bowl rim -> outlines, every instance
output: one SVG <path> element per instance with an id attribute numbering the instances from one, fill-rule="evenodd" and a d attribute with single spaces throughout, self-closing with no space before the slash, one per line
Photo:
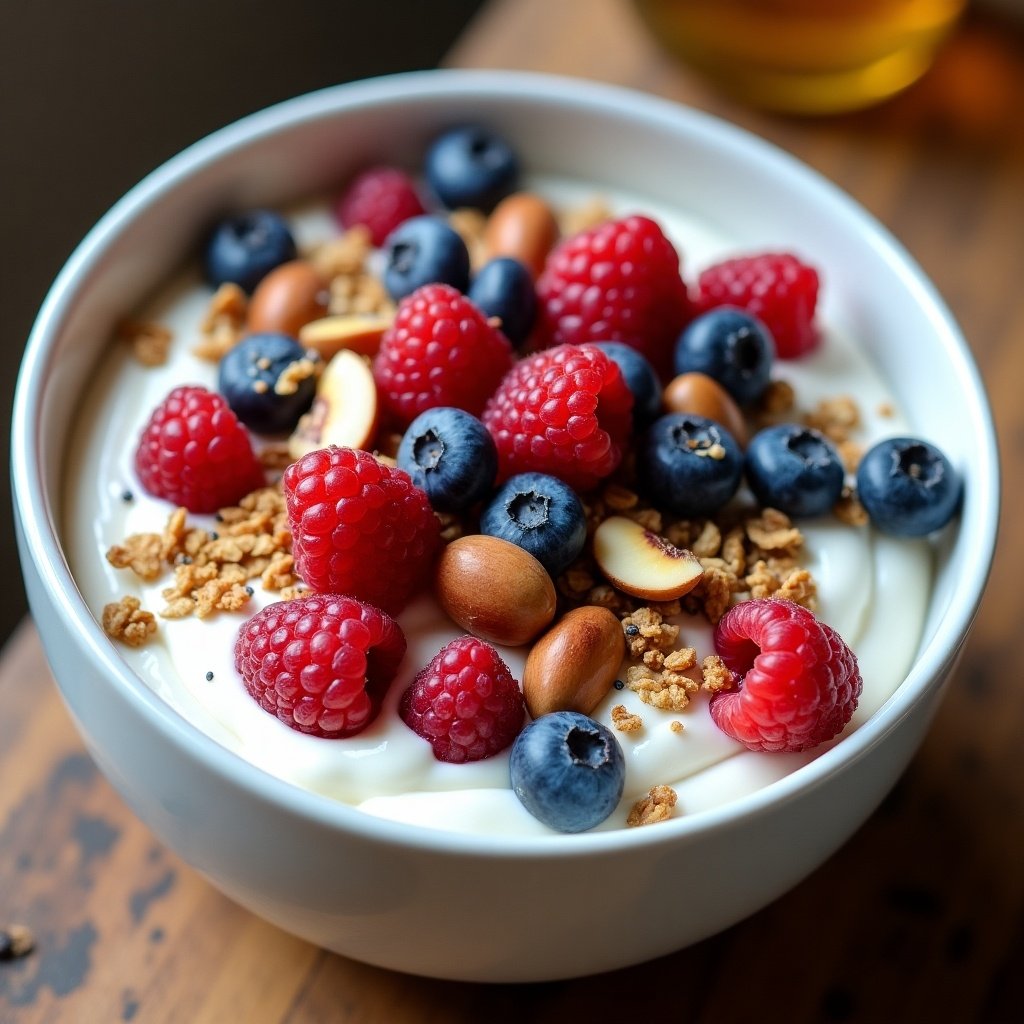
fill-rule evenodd
<path id="1" fill-rule="evenodd" d="M 332 86 L 288 100 L 242 118 L 187 147 L 143 178 L 98 221 L 70 256 L 44 300 L 29 337 L 16 388 L 12 426 L 11 469 L 16 511 L 26 550 L 48 594 L 74 630 L 94 668 L 147 723 L 194 760 L 254 798 L 333 830 L 392 845 L 444 853 L 516 858 L 602 855 L 620 849 L 690 841 L 704 833 L 730 828 L 805 795 L 856 764 L 895 731 L 929 690 L 940 685 L 976 614 L 993 559 L 999 518 L 998 454 L 992 416 L 978 370 L 965 339 L 934 286 L 899 242 L 870 214 L 834 184 L 787 152 L 746 130 L 700 111 L 632 89 L 568 77 L 531 72 L 447 69 L 403 73 Z M 655 829 L 622 829 L 566 835 L 509 836 L 437 830 L 382 818 L 272 776 L 206 735 L 147 687 L 116 651 L 80 595 L 63 554 L 40 463 L 39 431 L 35 419 L 48 376 L 48 351 L 92 266 L 132 218 L 205 165 L 277 131 L 351 110 L 407 102 L 434 102 L 469 94 L 494 103 L 506 100 L 562 106 L 581 114 L 593 110 L 700 137 L 701 143 L 748 161 L 755 156 L 761 168 L 791 179 L 818 203 L 829 205 L 869 241 L 925 309 L 935 330 L 946 336 L 974 426 L 984 440 L 973 468 L 979 523 L 961 541 L 967 548 L 966 563 L 984 569 L 953 594 L 944 618 L 946 640 L 932 639 L 894 695 L 862 725 L 814 760 L 777 781 L 721 806 L 674 818 Z"/>

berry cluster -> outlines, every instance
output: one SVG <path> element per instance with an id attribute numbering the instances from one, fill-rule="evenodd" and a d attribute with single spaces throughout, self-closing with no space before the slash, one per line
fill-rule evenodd
<path id="1" fill-rule="evenodd" d="M 236 667 L 253 699 L 292 728 L 321 737 L 350 737 L 371 725 L 405 656 L 406 640 L 395 618 L 431 579 L 442 542 L 438 514 L 456 517 L 525 558 L 547 589 L 587 546 L 586 495 L 626 463 L 652 505 L 681 517 L 713 517 L 745 483 L 759 503 L 800 518 L 828 513 L 849 481 L 834 445 L 818 431 L 796 424 L 775 425 L 746 438 L 750 411 L 769 387 L 776 360 L 807 356 L 817 345 L 818 273 L 791 253 L 758 253 L 706 267 L 688 288 L 677 251 L 654 220 L 636 215 L 612 219 L 557 242 L 555 217 L 540 197 L 516 193 L 520 169 L 514 147 L 484 126 L 463 124 L 436 138 L 425 158 L 423 188 L 398 167 L 374 166 L 356 176 L 335 203 L 343 227 L 364 226 L 383 260 L 382 284 L 398 309 L 389 325 L 345 324 L 330 364 L 278 330 L 254 329 L 220 361 L 218 395 L 196 387 L 176 388 L 154 412 L 139 441 L 134 465 L 147 491 L 197 512 L 212 512 L 265 483 L 247 428 L 260 437 L 290 434 L 295 457 L 282 477 L 295 570 L 312 593 L 265 608 L 241 626 L 235 648 Z M 572 707 L 541 716 L 526 726 L 523 691 L 494 647 L 473 635 L 449 642 L 413 679 L 399 700 L 399 715 L 441 761 L 459 763 L 490 757 L 511 746 L 511 786 L 530 813 L 560 832 L 591 828 L 609 816 L 624 792 L 625 758 L 612 732 Z M 734 687 L 712 698 L 709 713 L 722 730 L 754 750 L 804 750 L 836 737 L 849 722 L 862 688 L 856 658 L 841 638 L 802 606 L 779 600 L 749 600 L 730 609 L 716 626 L 715 647 L 734 677 Z M 862 461 L 855 486 L 877 527 L 897 535 L 924 535 L 947 524 L 961 499 L 957 474 L 942 452 L 912 437 L 878 444 Z M 209 283 L 237 285 L 259 299 L 266 275 L 296 268 L 308 295 L 279 297 L 298 331 L 326 309 L 318 271 L 298 260 L 289 227 L 277 214 L 259 210 L 228 217 L 211 233 L 205 256 Z M 617 588 L 649 600 L 673 600 L 697 584 L 701 562 L 624 517 L 612 517 L 589 538 L 597 565 Z M 490 214 L 482 266 L 444 211 L 464 207 Z M 391 430 L 402 434 L 395 461 L 369 453 Z M 638 589 L 632 577 L 650 565 L 652 577 Z"/>

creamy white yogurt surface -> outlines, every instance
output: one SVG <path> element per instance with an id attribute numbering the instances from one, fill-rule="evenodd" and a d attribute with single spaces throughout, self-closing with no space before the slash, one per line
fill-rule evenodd
<path id="1" fill-rule="evenodd" d="M 198 728 L 262 769 L 299 786 L 360 807 L 374 815 L 456 831 L 526 834 L 549 831 L 524 810 L 508 786 L 508 753 L 465 766 L 437 763 L 428 744 L 403 725 L 396 712 L 399 695 L 444 643 L 462 633 L 428 596 L 422 596 L 398 617 L 410 646 L 378 719 L 360 735 L 339 741 L 301 735 L 266 713 L 249 697 L 233 666 L 233 644 L 243 614 L 159 621 L 156 639 L 139 650 L 118 645 L 119 652 L 144 681 Z M 178 384 L 193 383 L 215 388 L 216 367 L 191 355 L 211 293 L 194 270 L 175 278 L 142 315 L 167 325 L 175 335 L 170 360 L 158 369 L 140 366 L 123 345 L 113 344 L 97 371 L 74 430 L 64 518 L 69 560 L 82 593 L 97 617 L 106 603 L 134 593 L 145 608 L 158 613 L 170 575 L 148 584 L 106 562 L 105 551 L 134 532 L 161 532 L 172 506 L 145 494 L 131 466 L 137 438 L 152 409 Z M 860 705 L 849 728 L 855 728 L 885 702 L 906 675 L 919 642 L 931 581 L 931 552 L 926 542 L 894 539 L 825 519 L 801 524 L 805 539 L 803 563 L 814 575 L 819 591 L 818 615 L 835 628 L 856 651 L 865 683 Z M 750 753 L 720 732 L 712 723 L 703 692 L 683 712 L 663 712 L 642 703 L 629 689 L 612 690 L 593 716 L 610 725 L 611 708 L 620 703 L 641 716 L 644 727 L 633 733 L 616 732 L 628 760 L 625 792 L 619 807 L 600 828 L 623 828 L 631 804 L 655 784 L 670 784 L 678 793 L 677 813 L 685 814 L 719 805 L 783 777 L 825 750 L 785 755 Z M 820 399 L 849 393 L 858 402 L 865 424 L 858 439 L 866 443 L 909 430 L 900 417 L 877 412 L 892 396 L 851 339 L 836 335 L 826 323 L 824 343 L 810 358 L 777 364 L 775 373 L 794 384 L 800 408 L 810 408 Z M 717 259 L 743 251 L 741 241 L 717 236 L 696 216 L 654 207 L 641 198 L 618 193 L 609 198 L 615 211 L 654 215 L 677 245 L 688 276 Z M 299 209 L 291 217 L 300 251 L 337 233 L 333 221 L 322 206 Z M 593 195 L 589 187 L 545 180 L 530 183 L 558 204 L 580 204 Z M 703 618 L 684 618 L 679 643 L 696 647 L 700 658 L 713 652 L 710 627 Z M 527 649 L 498 648 L 516 678 L 521 679 Z M 245 616 L 278 599 L 258 587 Z M 213 517 L 189 516 L 197 524 L 215 530 Z M 676 719 L 685 725 L 680 733 L 670 727 Z M 828 267 L 823 267 L 823 288 L 828 289 Z M 126 488 L 135 500 L 123 501 Z"/>

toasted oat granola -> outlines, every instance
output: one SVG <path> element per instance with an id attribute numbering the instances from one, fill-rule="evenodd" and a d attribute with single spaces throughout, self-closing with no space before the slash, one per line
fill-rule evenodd
<path id="1" fill-rule="evenodd" d="M 651 788 L 646 796 L 635 803 L 629 813 L 626 826 L 633 827 L 652 824 L 669 819 L 677 802 L 677 794 L 671 787 L 664 785 L 658 785 Z"/>

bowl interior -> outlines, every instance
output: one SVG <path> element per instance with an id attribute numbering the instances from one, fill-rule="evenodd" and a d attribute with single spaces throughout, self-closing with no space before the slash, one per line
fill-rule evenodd
<path id="1" fill-rule="evenodd" d="M 998 494 L 995 442 L 984 393 L 966 344 L 929 283 L 890 236 L 838 190 L 785 154 L 712 118 L 621 90 L 564 80 L 520 74 L 443 72 L 396 77 L 326 90 L 258 114 L 199 143 L 152 174 L 115 207 L 77 250 L 48 297 L 32 337 L 19 385 L 12 464 L 19 511 L 31 556 L 77 628 L 102 643 L 102 634 L 76 590 L 60 549 L 59 524 L 68 435 L 80 392 L 117 322 L 192 254 L 205 227 L 224 209 L 284 203 L 336 187 L 351 171 L 380 156 L 414 166 L 428 139 L 446 125 L 477 119 L 491 124 L 518 144 L 530 171 L 587 178 L 597 186 L 623 188 L 657 202 L 696 210 L 710 225 L 754 248 L 793 249 L 827 270 L 823 317 L 862 342 L 919 433 L 946 450 L 967 481 L 962 519 L 939 553 L 934 591 L 916 669 L 882 711 L 848 740 L 780 785 L 785 789 L 807 784 L 839 766 L 892 726 L 949 661 L 974 615 L 993 552 Z M 740 814 L 767 798 L 757 794 L 728 811 Z M 115 685 L 140 686 L 125 669 Z"/>

